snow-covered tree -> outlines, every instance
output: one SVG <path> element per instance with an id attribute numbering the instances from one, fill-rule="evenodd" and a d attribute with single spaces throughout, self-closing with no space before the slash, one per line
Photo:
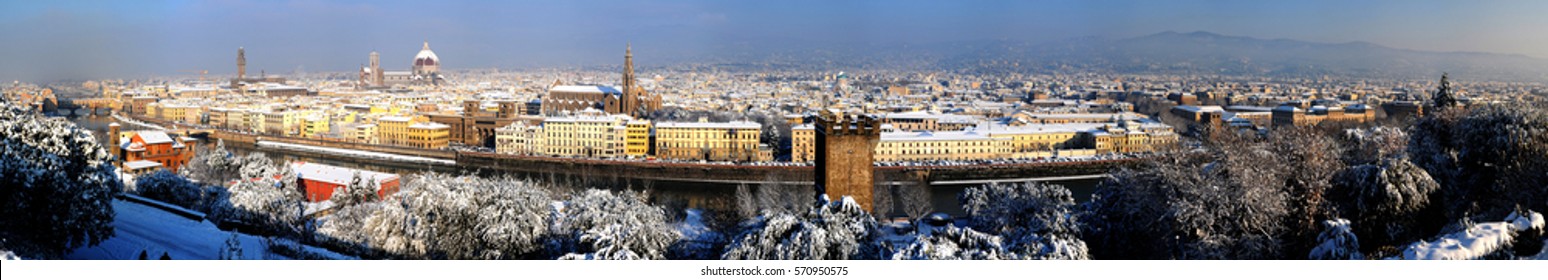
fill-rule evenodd
<path id="1" fill-rule="evenodd" d="M 1118 170 L 1110 179 L 1099 185 L 1088 207 L 1088 216 L 1081 219 L 1084 233 L 1095 257 L 1109 259 L 1285 259 L 1282 237 L 1286 229 L 1285 222 L 1291 218 L 1287 200 L 1289 196 L 1282 185 L 1268 184 L 1264 182 L 1283 182 L 1282 176 L 1267 172 L 1279 172 L 1262 160 L 1216 160 L 1216 156 L 1194 154 L 1171 156 L 1145 163 L 1137 168 Z M 1273 159 L 1272 154 L 1260 150 L 1246 155 Z"/>
<path id="2" fill-rule="evenodd" d="M 841 201 L 835 202 L 824 201 L 804 214 L 779 213 L 768 211 L 758 218 L 744 223 L 745 230 L 734 238 L 722 258 L 738 260 L 821 260 L 844 259 L 881 259 L 882 255 L 877 221 L 849 197 L 844 197 Z"/>
<path id="3" fill-rule="evenodd" d="M 1364 238 L 1366 251 L 1381 246 L 1393 246 L 1415 241 L 1426 233 L 1439 229 L 1439 223 L 1428 223 L 1433 225 L 1421 225 L 1422 220 L 1444 221 L 1445 217 L 1438 215 L 1425 215 L 1421 212 L 1429 206 L 1431 198 L 1440 186 L 1422 169 L 1404 159 L 1390 158 L 1375 164 L 1368 164 L 1351 167 L 1336 175 L 1330 197 L 1342 216 L 1350 218 L 1356 227 L 1355 233 Z"/>
<path id="4" fill-rule="evenodd" d="M 15 251 L 25 256 L 52 258 L 60 256 L 74 248 L 94 245 L 114 235 L 112 224 L 115 213 L 111 203 L 113 195 L 122 190 L 123 184 L 111 162 L 113 156 L 97 142 L 90 132 L 62 119 L 44 117 L 9 104 L 0 103 L 0 248 Z"/>
<path id="5" fill-rule="evenodd" d="M 215 148 L 201 151 L 179 170 L 179 174 L 191 180 L 195 180 L 208 185 L 223 185 L 236 178 L 240 175 L 240 158 L 236 157 L 225 148 L 223 141 L 219 141 Z"/>
<path id="6" fill-rule="evenodd" d="M 384 252 L 392 256 L 407 258 L 485 259 L 510 259 L 533 258 L 541 251 L 543 238 L 549 226 L 551 200 L 548 194 L 529 182 L 507 179 L 487 179 L 468 176 L 456 177 L 433 173 L 416 175 L 403 184 L 402 191 L 382 201 L 364 202 L 344 206 L 333 215 L 320 221 L 317 232 L 323 238 Z"/>
<path id="7" fill-rule="evenodd" d="M 1492 220 L 1503 218 L 1518 206 L 1539 212 L 1548 211 L 1548 188 L 1541 187 L 1548 184 L 1548 111 L 1538 106 L 1488 105 L 1465 112 L 1458 110 L 1443 111 L 1420 120 L 1414 125 L 1408 151 L 1414 162 L 1432 175 L 1440 185 L 1449 219 L 1473 218 Z"/>
<path id="8" fill-rule="evenodd" d="M 1320 260 L 1354 260 L 1365 259 L 1361 253 L 1359 239 L 1350 229 L 1350 221 L 1344 219 L 1324 220 L 1324 230 L 1318 236 L 1319 245 L 1312 249 L 1308 257 L 1309 259 Z"/>
<path id="9" fill-rule="evenodd" d="M 1085 242 L 1080 239 L 1080 228 L 1072 209 L 1075 205 L 1073 195 L 1063 186 L 1038 183 L 1020 184 L 993 184 L 966 189 L 960 198 L 964 209 L 969 215 L 971 228 L 1002 236 L 1005 240 L 1007 250 L 1022 257 L 1034 259 L 1089 259 Z"/>
<path id="10" fill-rule="evenodd" d="M 969 228 L 960 228 L 949 226 L 938 232 L 916 235 L 913 243 L 895 253 L 891 258 L 899 260 L 994 260 L 1023 259 L 1027 257 L 1013 251 L 1007 250 L 1001 236 L 975 231 Z"/>
<path id="11" fill-rule="evenodd" d="M 201 184 L 190 181 L 169 171 L 162 170 L 136 178 L 135 187 L 130 189 L 131 193 L 190 209 L 198 211 L 208 212 L 215 208 L 224 200 L 227 195 L 223 188 L 207 187 Z"/>
<path id="12" fill-rule="evenodd" d="M 377 180 L 373 177 L 367 178 L 363 178 L 360 172 L 355 172 L 352 177 L 348 185 L 336 189 L 333 195 L 330 199 L 335 205 L 340 207 L 378 200 L 378 188 Z"/>
<path id="13" fill-rule="evenodd" d="M 299 192 L 278 180 L 270 179 L 261 180 L 245 180 L 235 184 L 229 188 L 229 206 L 218 210 L 217 217 L 224 220 L 242 223 L 267 229 L 286 234 L 298 232 L 301 225 L 304 201 Z"/>
<path id="14" fill-rule="evenodd" d="M 283 166 L 275 163 L 263 153 L 257 152 L 247 154 L 245 157 L 240 158 L 235 165 L 239 166 L 238 173 L 242 179 L 250 179 L 273 176 L 282 173 L 281 168 L 288 168 L 288 166 Z"/>
<path id="15" fill-rule="evenodd" d="M 243 249 L 237 233 L 232 233 L 230 237 L 224 242 L 220 254 L 220 260 L 243 260 Z"/>
<path id="16" fill-rule="evenodd" d="M 1348 149 L 1344 157 L 1347 164 L 1363 164 L 1379 162 L 1380 160 L 1392 157 L 1403 157 L 1408 146 L 1409 136 L 1405 131 L 1399 128 L 1388 126 L 1377 126 L 1368 128 L 1344 130 L 1343 139 Z"/>
<path id="17" fill-rule="evenodd" d="M 665 209 L 645 203 L 640 194 L 632 192 L 617 193 L 601 190 L 588 190 L 565 203 L 560 211 L 559 219 L 555 221 L 554 230 L 555 239 L 552 243 L 556 252 L 563 253 L 562 259 L 664 259 L 668 248 L 682 236 L 667 226 Z"/>

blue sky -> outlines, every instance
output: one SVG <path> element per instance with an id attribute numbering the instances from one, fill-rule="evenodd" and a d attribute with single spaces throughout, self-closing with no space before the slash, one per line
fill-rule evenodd
<path id="1" fill-rule="evenodd" d="M 633 42 L 640 64 L 667 58 L 686 59 L 727 46 L 752 46 L 756 50 L 787 50 L 862 44 L 905 44 L 1000 39 L 1040 42 L 1087 36 L 1122 38 L 1168 31 L 1208 31 L 1222 34 L 1326 42 L 1366 41 L 1393 47 L 1422 50 L 1498 52 L 1548 57 L 1548 1 L 533 1 L 309 1 L 305 0 L 121 1 L 0 1 L 0 60 L 0 79 L 39 80 L 112 77 L 138 78 L 150 74 L 176 74 L 180 70 L 208 70 L 213 74 L 233 73 L 235 47 L 247 47 L 251 71 L 288 73 L 300 67 L 307 71 L 347 71 L 365 62 L 368 51 L 379 50 L 387 68 L 407 68 L 411 57 L 426 39 L 450 68 L 562 67 L 619 63 L 623 44 Z"/>

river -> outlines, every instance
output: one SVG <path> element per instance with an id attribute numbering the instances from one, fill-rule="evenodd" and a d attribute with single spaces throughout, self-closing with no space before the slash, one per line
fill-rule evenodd
<path id="1" fill-rule="evenodd" d="M 369 164 L 369 161 L 313 157 L 284 151 L 266 149 L 262 152 L 276 162 L 287 162 L 302 161 L 404 175 L 431 171 L 462 174 L 476 174 L 480 176 L 510 176 L 541 181 L 582 182 L 586 187 L 599 188 L 644 190 L 648 188 L 654 203 L 668 207 L 670 211 L 679 211 L 675 208 L 691 207 L 725 211 L 731 211 L 735 205 L 736 186 L 731 186 L 708 183 L 670 182 L 653 182 L 645 180 L 617 180 L 610 178 L 556 178 L 549 174 L 533 174 L 494 172 L 475 168 L 460 168 L 443 166 L 411 168 L 394 165 Z M 969 185 L 937 185 L 930 188 L 932 209 L 954 215 L 963 215 L 957 198 Z M 82 127 L 93 131 L 99 142 L 107 145 L 108 124 L 117 121 L 108 116 L 78 116 L 65 118 Z M 1049 182 L 1069 187 L 1077 202 L 1082 202 L 1089 199 L 1100 179 L 1076 179 Z M 258 151 L 252 148 L 230 145 L 227 150 L 240 155 Z M 120 123 L 125 131 L 143 129 L 127 123 Z M 212 149 L 216 144 L 202 141 L 196 145 Z M 792 188 L 809 188 L 809 186 L 780 186 Z"/>

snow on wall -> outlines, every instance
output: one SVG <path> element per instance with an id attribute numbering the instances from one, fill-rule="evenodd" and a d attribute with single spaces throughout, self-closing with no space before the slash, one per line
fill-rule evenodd
<path id="1" fill-rule="evenodd" d="M 360 158 L 395 161 L 414 163 L 425 163 L 447 165 L 455 165 L 456 161 L 422 157 L 356 150 L 324 147 L 267 141 L 258 141 L 256 146 L 267 148 L 321 153 L 336 154 Z"/>

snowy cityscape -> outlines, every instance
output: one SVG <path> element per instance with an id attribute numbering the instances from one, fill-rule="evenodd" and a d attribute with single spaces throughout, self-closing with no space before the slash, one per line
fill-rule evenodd
<path id="1" fill-rule="evenodd" d="M 43 3 L 0 3 L 0 33 L 24 43 L 0 47 L 0 130 L 0 254 L 8 267 L 34 260 L 663 260 L 752 262 L 747 269 L 692 263 L 693 275 L 874 277 L 893 274 L 842 260 L 1446 260 L 1548 261 L 1548 54 L 1540 14 L 1514 12 L 1548 7 L 1520 2 L 1310 3 L 1117 2 L 839 3 L 461 3 L 419 11 L 408 3 L 336 1 L 194 3 L 153 1 L 78 6 Z M 1391 18 L 1398 10 L 1465 18 L 1498 13 L 1498 20 L 1453 24 Z M 1244 14 L 1270 19 L 1322 17 L 1326 24 L 1241 23 Z M 1070 17 L 1097 15 L 1132 16 L 1112 23 L 1070 25 Z M 591 13 L 623 14 L 614 21 L 572 22 Z M 793 269 L 756 261 L 829 261 Z M 1440 12 L 1406 5 L 1450 7 L 1478 13 Z M 1230 14 L 1201 17 L 1180 7 Z M 1350 10 L 1311 15 L 1301 8 Z M 500 10 L 547 13 L 506 17 Z M 43 20 L 72 23 L 38 28 Z M 156 24 L 145 16 L 177 18 Z"/>

